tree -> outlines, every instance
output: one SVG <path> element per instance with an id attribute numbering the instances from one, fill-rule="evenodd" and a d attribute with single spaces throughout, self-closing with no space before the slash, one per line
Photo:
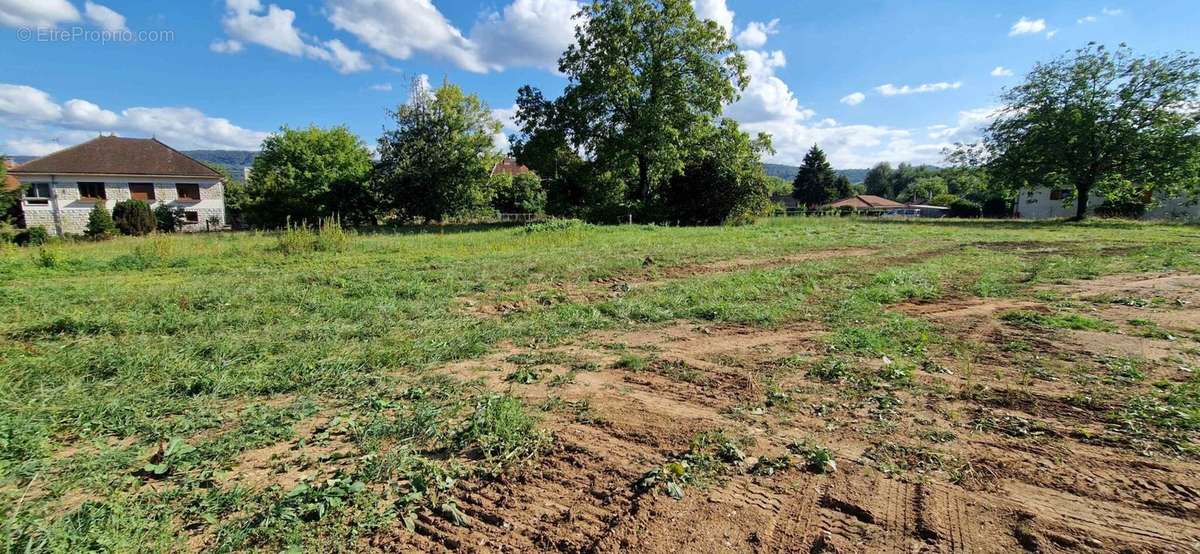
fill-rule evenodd
<path id="1" fill-rule="evenodd" d="M 145 201 L 131 199 L 119 202 L 113 207 L 112 218 L 117 228 L 125 235 L 142 236 L 154 231 L 156 227 L 156 219 L 149 205 Z"/>
<path id="2" fill-rule="evenodd" d="M 502 129 L 483 100 L 448 82 L 430 91 L 421 81 L 414 81 L 409 100 L 391 113 L 397 128 L 386 131 L 379 140 L 379 160 L 374 179 L 374 185 L 385 206 L 401 217 L 440 221 L 487 209 L 495 194 L 490 181 L 490 172 L 499 158 L 492 139 Z"/>
<path id="3" fill-rule="evenodd" d="M 536 89 L 524 89 L 518 104 L 517 120 L 529 144 L 536 140 L 544 142 L 539 152 L 557 157 L 576 149 L 589 161 L 593 185 L 620 189 L 615 191 L 585 192 L 592 197 L 626 197 L 636 207 L 651 206 L 660 186 L 682 171 L 688 161 L 702 159 L 700 139 L 711 134 L 725 105 L 735 100 L 748 81 L 745 61 L 719 24 L 698 18 L 689 0 L 597 0 L 581 9 L 575 43 L 559 59 L 559 70 L 570 80 L 561 98 L 547 102 Z"/>
<path id="4" fill-rule="evenodd" d="M 845 191 L 840 190 L 837 173 L 833 170 L 824 153 L 818 146 L 814 145 L 810 149 L 803 160 L 793 184 L 793 196 L 800 203 L 806 206 L 813 207 L 821 206 L 841 198 L 838 193 L 844 192 L 849 193 L 849 180 L 844 181 Z"/>
<path id="5" fill-rule="evenodd" d="M 293 129 L 286 126 L 263 142 L 262 152 L 255 158 L 242 207 L 251 223 L 265 227 L 282 227 L 288 220 L 315 223 L 323 218 L 337 215 L 342 221 L 354 225 L 374 222 L 374 203 L 365 187 L 373 164 L 370 152 L 358 137 L 344 126 L 325 129 L 313 126 L 302 129 Z"/>
<path id="6" fill-rule="evenodd" d="M 84 233 L 86 236 L 95 240 L 104 240 L 116 235 L 118 231 L 111 215 L 104 202 L 100 200 L 90 212 Z"/>
<path id="7" fill-rule="evenodd" d="M 709 138 L 704 141 L 705 148 L 698 156 L 687 163 L 683 172 L 676 175 L 663 186 L 661 220 L 674 223 L 710 225 L 744 223 L 768 212 L 770 208 L 768 177 L 759 161 L 761 155 L 774 153 L 769 135 L 761 134 L 753 139 L 739 129 L 737 123 L 731 119 L 724 119 L 719 126 L 709 131 Z"/>
<path id="8" fill-rule="evenodd" d="M 542 186 L 542 181 L 535 173 L 526 172 L 515 175 L 500 174 L 493 176 L 493 184 L 496 194 L 493 206 L 502 213 L 532 213 L 539 214 L 544 212 L 546 205 L 546 193 Z"/>
<path id="9" fill-rule="evenodd" d="M 1005 91 L 1001 98 L 1004 105 L 992 123 L 985 129 L 980 144 L 961 146 L 955 157 L 986 168 L 994 184 L 1012 189 L 1040 186 L 1073 188 L 1077 220 L 1087 216 L 1091 194 L 1107 194 L 1117 183 L 1132 182 L 1151 190 L 1175 194 L 1196 178 L 1195 156 L 1198 149 L 1197 123 L 1200 118 L 1200 58 L 1184 53 L 1150 57 L 1137 56 L 1123 44 L 1113 51 L 1093 43 L 1055 61 L 1037 64 L 1020 85 Z"/>
<path id="10" fill-rule="evenodd" d="M 892 188 L 893 169 L 888 162 L 880 162 L 870 169 L 864 179 L 865 190 L 866 194 L 889 198 L 893 198 L 895 193 Z"/>
<path id="11" fill-rule="evenodd" d="M 931 201 L 931 199 L 937 196 L 949 193 L 949 189 L 944 179 L 937 175 L 918 178 L 900 194 L 899 200 L 912 203 L 922 203 Z"/>

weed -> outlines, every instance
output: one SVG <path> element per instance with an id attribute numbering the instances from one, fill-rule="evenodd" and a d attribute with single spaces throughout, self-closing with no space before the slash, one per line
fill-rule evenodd
<path id="1" fill-rule="evenodd" d="M 1019 325 L 1076 330 L 1110 331 L 1115 329 L 1114 325 L 1102 320 L 1076 314 L 1048 314 L 1027 310 L 1016 310 L 1002 313 L 1000 318 L 1005 321 Z"/>
<path id="2" fill-rule="evenodd" d="M 805 462 L 805 467 L 810 471 L 816 473 L 831 473 L 836 472 L 837 468 L 835 457 L 832 451 L 827 448 L 808 441 L 798 441 L 792 443 L 788 447 L 791 452 L 803 458 Z"/>
<path id="3" fill-rule="evenodd" d="M 632 371 L 644 371 L 649 367 L 650 361 L 645 357 L 636 354 L 628 353 L 621 356 L 613 365 L 613 369 L 622 369 Z"/>

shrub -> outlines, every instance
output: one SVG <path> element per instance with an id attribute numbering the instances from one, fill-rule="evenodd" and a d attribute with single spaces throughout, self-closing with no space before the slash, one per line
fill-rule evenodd
<path id="1" fill-rule="evenodd" d="M 142 236 L 154 231 L 157 225 L 156 218 L 149 205 L 145 201 L 131 199 L 119 202 L 114 207 L 112 216 L 117 227 L 124 235 Z"/>
<path id="2" fill-rule="evenodd" d="M 492 205 L 502 213 L 544 213 L 546 205 L 546 192 L 542 185 L 542 180 L 535 174 L 530 172 L 511 176 L 505 174 L 495 175 L 493 179 L 496 190 L 496 197 Z"/>
<path id="3" fill-rule="evenodd" d="M 978 203 L 962 198 L 956 200 L 949 205 L 951 217 L 968 218 L 980 217 L 983 212 L 982 206 Z"/>
<path id="4" fill-rule="evenodd" d="M 39 246 L 45 244 L 49 239 L 49 235 L 46 229 L 42 227 L 32 227 L 16 234 L 14 241 L 19 245 L 26 246 Z"/>
<path id="5" fill-rule="evenodd" d="M 547 221 L 527 224 L 524 228 L 524 233 L 537 233 L 576 230 L 585 228 L 587 224 L 580 220 L 576 219 L 553 219 Z"/>
<path id="6" fill-rule="evenodd" d="M 118 230 L 114 221 L 104 202 L 98 202 L 90 213 L 84 234 L 88 237 L 94 240 L 105 240 L 117 234 Z"/>
<path id="7" fill-rule="evenodd" d="M 342 251 L 350 241 L 350 235 L 342 226 L 339 219 L 332 217 L 321 219 L 319 226 L 314 230 L 303 224 L 293 224 L 289 221 L 286 227 L 278 236 L 276 250 L 288 255 L 317 251 Z"/>
<path id="8" fill-rule="evenodd" d="M 160 205 L 153 210 L 157 230 L 160 232 L 175 232 L 183 226 L 184 222 L 184 211 L 180 208 L 172 208 L 165 205 Z"/>
<path id="9" fill-rule="evenodd" d="M 937 206 L 949 207 L 961 199 L 956 195 L 947 193 L 945 194 L 940 194 L 933 197 L 930 201 L 931 204 Z"/>

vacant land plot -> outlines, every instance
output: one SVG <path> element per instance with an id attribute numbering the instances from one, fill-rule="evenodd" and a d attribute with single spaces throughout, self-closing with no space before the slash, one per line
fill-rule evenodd
<path id="1" fill-rule="evenodd" d="M 791 219 L 738 228 L 595 227 L 568 225 L 352 237 L 329 251 L 299 252 L 268 235 L 177 236 L 4 252 L 0 264 L 0 514 L 5 551 L 146 550 L 795 552 L 800 551 L 1191 551 L 1200 547 L 1200 235 L 1196 227 L 1110 223 L 1056 224 Z"/>

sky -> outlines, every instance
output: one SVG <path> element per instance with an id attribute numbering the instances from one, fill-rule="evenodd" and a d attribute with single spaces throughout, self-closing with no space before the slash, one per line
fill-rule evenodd
<path id="1" fill-rule="evenodd" d="M 388 110 L 405 101 L 414 79 L 449 80 L 482 97 L 510 132 L 516 89 L 528 83 L 556 97 L 567 82 L 555 69 L 558 56 L 573 40 L 575 0 L 0 0 L 0 154 L 43 155 L 105 133 L 157 138 L 179 149 L 257 149 L 263 138 L 282 127 L 346 125 L 372 147 L 388 122 Z M 1036 62 L 1054 59 L 1093 41 L 1112 46 L 1124 42 L 1141 54 L 1200 50 L 1200 3 L 1196 0 L 1123 0 L 1119 1 L 977 0 L 693 0 L 698 14 L 725 27 L 747 59 L 751 81 L 739 100 L 725 109 L 746 131 L 771 133 L 778 153 L 767 161 L 797 165 L 812 144 L 819 144 L 837 168 L 863 168 L 879 162 L 940 163 L 946 146 L 974 140 L 995 109 L 1003 87 L 1015 85 Z"/>

